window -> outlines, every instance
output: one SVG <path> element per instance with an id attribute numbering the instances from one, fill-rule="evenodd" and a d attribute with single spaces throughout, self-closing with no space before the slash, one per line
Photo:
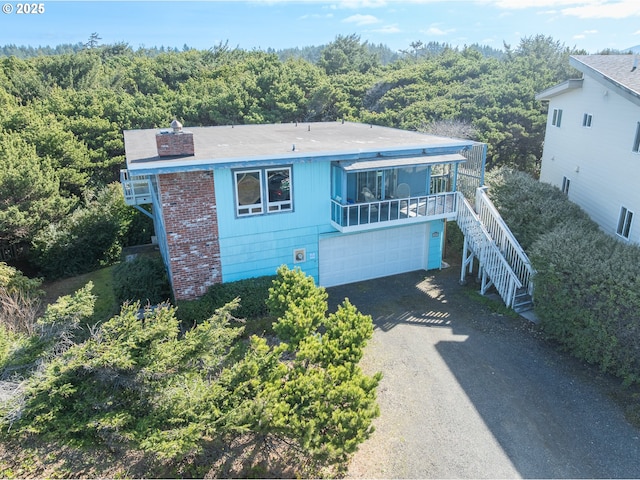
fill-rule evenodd
<path id="1" fill-rule="evenodd" d="M 582 126 L 585 127 L 589 128 L 591 127 L 592 119 L 592 114 L 585 113 L 583 116 L 583 121 Z"/>
<path id="2" fill-rule="evenodd" d="M 286 168 L 268 169 L 266 171 L 266 176 L 268 184 L 268 213 L 292 210 L 291 193 L 291 168 L 285 167 Z"/>
<path id="3" fill-rule="evenodd" d="M 562 192 L 566 195 L 568 195 L 570 186 L 570 179 L 565 176 L 564 178 L 563 176 L 562 187 Z"/>
<path id="4" fill-rule="evenodd" d="M 560 127 L 561 125 L 562 113 L 562 109 L 554 109 L 553 111 L 552 124 L 553 126 Z"/>
<path id="5" fill-rule="evenodd" d="M 256 215 L 266 213 L 272 213 L 292 210 L 291 189 L 291 167 L 280 167 L 276 168 L 270 168 L 238 171 L 234 172 L 234 178 L 236 198 L 236 212 L 238 216 Z"/>
<path id="6" fill-rule="evenodd" d="M 617 229 L 616 233 L 626 239 L 630 238 L 629 237 L 631 224 L 633 216 L 633 212 L 629 211 L 626 207 L 622 206 L 620 212 Z"/>
<path id="7" fill-rule="evenodd" d="M 636 153 L 640 153 L 640 122 L 637 122 L 635 136 L 632 151 Z"/>

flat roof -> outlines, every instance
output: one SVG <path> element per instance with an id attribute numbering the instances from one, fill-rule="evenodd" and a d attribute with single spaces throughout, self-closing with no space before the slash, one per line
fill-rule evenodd
<path id="1" fill-rule="evenodd" d="M 157 151 L 156 134 L 169 129 L 125 130 L 124 134 L 127 168 L 133 173 L 144 173 L 202 169 L 218 166 L 236 166 L 252 162 L 256 163 L 273 161 L 284 162 L 308 161 L 313 159 L 352 160 L 378 153 L 388 156 L 425 154 L 421 150 L 437 147 L 467 147 L 477 143 L 472 141 L 442 137 L 392 128 L 351 122 L 320 122 L 304 123 L 220 126 L 208 127 L 184 127 L 183 131 L 193 133 L 195 155 L 190 156 L 160 157 Z"/>

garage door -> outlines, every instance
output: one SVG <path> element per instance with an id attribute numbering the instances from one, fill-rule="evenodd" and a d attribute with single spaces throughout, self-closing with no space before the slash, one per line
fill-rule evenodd
<path id="1" fill-rule="evenodd" d="M 339 285 L 427 268 L 429 228 L 429 224 L 423 223 L 404 227 L 387 229 L 362 233 L 334 236 L 320 239 L 319 246 L 319 284 L 326 287 Z"/>

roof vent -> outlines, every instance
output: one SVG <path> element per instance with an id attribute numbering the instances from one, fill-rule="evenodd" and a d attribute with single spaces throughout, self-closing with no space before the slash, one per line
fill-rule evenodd
<path id="1" fill-rule="evenodd" d="M 171 123 L 170 125 L 174 133 L 177 133 L 182 132 L 183 125 L 176 119 L 174 119 Z"/>
<path id="2" fill-rule="evenodd" d="M 193 133 L 184 131 L 181 123 L 175 118 L 171 123 L 171 131 L 160 131 L 156 136 L 157 152 L 160 157 L 169 157 L 192 156 L 195 154 L 194 147 Z"/>

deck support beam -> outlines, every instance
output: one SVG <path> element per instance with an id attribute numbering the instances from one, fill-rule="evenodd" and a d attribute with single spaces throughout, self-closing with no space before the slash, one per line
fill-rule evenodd
<path id="1" fill-rule="evenodd" d="M 135 208 L 150 218 L 155 222 L 155 218 L 153 214 L 148 211 L 140 206 L 141 205 L 133 205 L 134 209 Z"/>

